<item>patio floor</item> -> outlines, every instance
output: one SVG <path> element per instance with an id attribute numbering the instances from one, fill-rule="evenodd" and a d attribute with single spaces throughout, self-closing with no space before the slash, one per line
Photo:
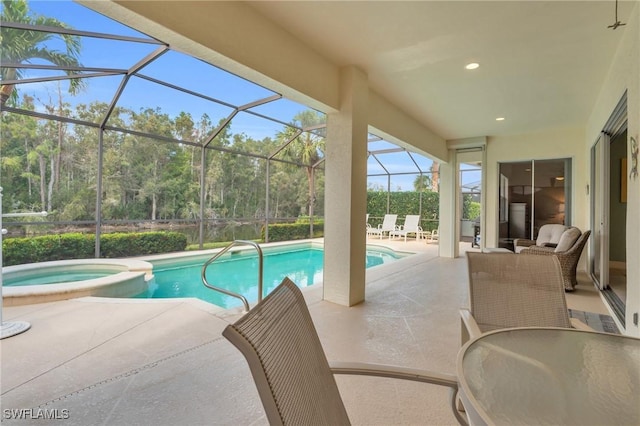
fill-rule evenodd
<path id="1" fill-rule="evenodd" d="M 67 425 L 103 424 L 108 425 L 262 425 L 267 423 L 247 366 L 240 353 L 220 335 L 224 327 L 239 316 L 239 311 L 224 311 L 199 300 L 151 300 L 84 298 L 59 302 L 4 308 L 2 319 L 28 321 L 32 327 L 25 333 L 1 341 L 3 424 L 46 424 L 41 420 L 12 420 L 6 410 L 33 409 L 27 416 L 56 415 Z M 466 257 L 451 259 L 437 258 L 437 245 L 420 242 L 390 242 L 384 239 L 383 244 L 420 252 L 397 262 L 367 270 L 366 302 L 349 308 L 322 301 L 322 287 L 314 286 L 303 290 L 326 353 L 329 360 L 378 362 L 454 373 L 456 356 L 460 343 L 458 308 L 467 305 Z M 438 425 L 457 424 L 447 404 L 448 390 L 430 385 L 378 378 L 337 376 L 337 380 L 353 425 Z M 608 314 L 597 291 L 585 277 L 581 277 L 582 284 L 567 297 L 569 308 Z"/>

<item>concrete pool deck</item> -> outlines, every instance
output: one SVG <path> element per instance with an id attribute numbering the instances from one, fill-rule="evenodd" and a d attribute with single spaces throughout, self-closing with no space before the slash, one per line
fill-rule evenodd
<path id="1" fill-rule="evenodd" d="M 4 308 L 3 319 L 29 321 L 33 327 L 25 333 L 0 341 L 2 361 L 1 374 L 3 423 L 12 424 L 197 425 L 262 425 L 267 423 L 247 366 L 241 354 L 220 335 L 224 327 L 241 315 L 238 310 L 225 311 L 199 300 L 138 300 L 89 297 L 65 301 Z M 367 302 L 349 308 L 322 301 L 322 287 L 316 286 L 303 289 L 328 360 L 353 360 L 393 364 L 453 373 L 460 339 L 458 309 L 467 303 L 466 261 L 464 256 L 454 259 L 437 258 L 437 244 L 391 242 L 399 249 L 416 250 L 419 254 L 367 271 Z M 447 404 L 448 391 L 440 387 L 379 378 L 337 376 L 337 381 L 353 424 L 368 425 L 409 424 L 456 424 Z M 582 277 L 582 284 L 566 298 L 570 308 L 608 314 L 593 286 Z M 12 420 L 19 415 L 34 417 L 38 415 L 56 416 L 62 420 Z"/>

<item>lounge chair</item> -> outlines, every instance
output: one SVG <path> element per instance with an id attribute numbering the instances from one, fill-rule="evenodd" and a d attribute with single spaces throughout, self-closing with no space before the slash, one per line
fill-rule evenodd
<path id="1" fill-rule="evenodd" d="M 562 273 L 559 261 L 553 256 L 524 256 L 520 254 L 467 252 L 469 280 L 469 308 L 460 310 L 462 330 L 462 343 L 489 331 L 503 328 L 524 327 L 532 326 L 573 328 L 593 330 L 585 324 L 569 316 L 566 303 Z"/>
<path id="2" fill-rule="evenodd" d="M 420 221 L 420 215 L 406 215 L 404 224 L 397 228 L 396 230 L 389 232 L 389 239 L 396 237 L 404 237 L 404 240 L 406 243 L 408 234 L 414 234 L 417 241 L 422 237 L 423 231 L 419 225 Z"/>
<path id="3" fill-rule="evenodd" d="M 367 236 L 378 236 L 381 240 L 385 234 L 395 230 L 396 226 L 397 214 L 385 214 L 382 225 L 380 223 L 376 229 L 372 227 L 367 229 Z"/>
<path id="4" fill-rule="evenodd" d="M 427 240 L 427 243 L 436 242 L 438 242 L 439 238 L 439 228 L 436 228 L 431 231 L 432 232 L 426 231 L 425 239 Z"/>
<path id="5" fill-rule="evenodd" d="M 385 365 L 360 363 L 337 363 L 330 365 L 327 360 L 301 291 L 293 282 L 286 278 L 283 282 L 252 309 L 235 323 L 227 326 L 222 335 L 239 349 L 246 359 L 262 402 L 269 425 L 344 425 L 350 422 L 333 374 L 369 375 L 416 381 L 449 387 L 451 391 L 450 401 L 453 414 L 461 424 L 466 424 L 466 419 L 454 408 L 458 385 L 456 376 L 445 374 Z"/>

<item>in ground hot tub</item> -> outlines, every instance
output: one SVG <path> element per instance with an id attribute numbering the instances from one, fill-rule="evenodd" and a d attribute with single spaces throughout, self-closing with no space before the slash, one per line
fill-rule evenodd
<path id="1" fill-rule="evenodd" d="M 123 259 L 77 259 L 10 266 L 2 268 L 3 280 L 2 294 L 4 306 L 13 306 L 54 301 L 87 296 L 118 297 L 129 297 L 146 291 L 149 281 L 153 277 L 152 273 L 153 265 L 146 261 Z"/>

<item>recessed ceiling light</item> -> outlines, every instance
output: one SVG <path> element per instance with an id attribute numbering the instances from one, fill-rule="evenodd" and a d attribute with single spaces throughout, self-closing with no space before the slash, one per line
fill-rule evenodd
<path id="1" fill-rule="evenodd" d="M 503 117 L 498 117 L 497 116 L 496 121 L 503 121 L 506 119 Z"/>
<path id="2" fill-rule="evenodd" d="M 465 68 L 468 70 L 473 70 L 478 68 L 479 66 L 479 64 L 477 63 L 470 63 L 465 66 Z"/>

